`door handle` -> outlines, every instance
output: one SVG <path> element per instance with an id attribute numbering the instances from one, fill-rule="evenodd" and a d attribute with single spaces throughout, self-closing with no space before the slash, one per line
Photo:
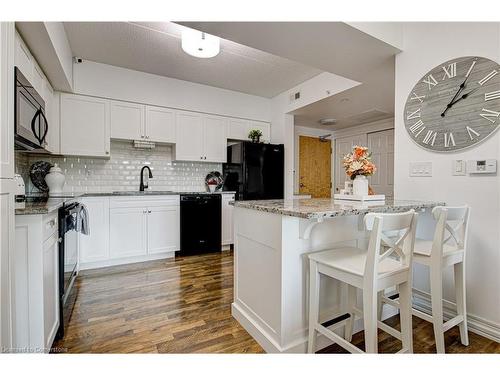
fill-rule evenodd
<path id="1" fill-rule="evenodd" d="M 301 187 L 305 187 L 305 184 L 304 183 L 300 183 L 299 186 Z"/>
<path id="2" fill-rule="evenodd" d="M 48 130 L 48 123 L 46 118 L 42 110 L 38 109 L 32 119 L 31 124 L 31 129 L 35 137 L 38 141 L 41 146 L 45 140 Z M 41 124 L 42 118 L 45 125 L 43 135 L 40 134 L 36 132 L 36 127 L 35 129 L 36 121 L 38 118 L 38 131 L 40 132 L 41 128 Z"/>

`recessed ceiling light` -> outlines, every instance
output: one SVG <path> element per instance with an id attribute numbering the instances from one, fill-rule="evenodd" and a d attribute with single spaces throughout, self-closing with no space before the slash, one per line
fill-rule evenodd
<path id="1" fill-rule="evenodd" d="M 334 125 L 337 121 L 336 119 L 332 118 L 327 118 L 319 120 L 319 123 L 322 125 L 328 126 L 329 125 Z"/>
<path id="2" fill-rule="evenodd" d="M 200 31 L 188 28 L 184 28 L 182 32 L 182 40 L 181 44 L 182 48 L 186 53 L 195 57 L 202 58 L 209 58 L 214 57 L 219 54 L 220 50 L 220 38 Z"/>

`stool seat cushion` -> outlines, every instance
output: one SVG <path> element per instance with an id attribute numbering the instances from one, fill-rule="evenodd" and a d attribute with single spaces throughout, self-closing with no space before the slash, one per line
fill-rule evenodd
<path id="1" fill-rule="evenodd" d="M 414 248 L 414 254 L 422 256 L 426 256 L 430 257 L 432 248 L 433 240 L 425 240 L 416 238 Z M 444 244 L 443 247 L 443 256 L 452 255 L 450 254 L 463 251 L 463 249 L 459 249 L 455 246 Z"/>
<path id="2" fill-rule="evenodd" d="M 354 247 L 342 247 L 309 254 L 309 258 L 320 264 L 334 268 L 357 275 L 363 276 L 365 272 L 365 268 L 367 252 L 368 251 Z M 384 276 L 390 273 L 396 273 L 408 269 L 408 267 L 403 265 L 398 261 L 388 257 L 381 261 L 378 266 L 378 274 Z"/>

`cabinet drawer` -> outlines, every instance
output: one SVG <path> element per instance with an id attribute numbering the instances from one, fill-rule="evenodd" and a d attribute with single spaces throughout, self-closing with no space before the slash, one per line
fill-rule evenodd
<path id="1" fill-rule="evenodd" d="M 155 207 L 168 206 L 178 206 L 180 202 L 180 195 L 166 195 L 164 196 L 145 196 L 123 197 L 112 197 L 110 200 L 110 208 L 121 208 L 144 207 L 151 206 Z"/>
<path id="2" fill-rule="evenodd" d="M 58 212 L 56 211 L 52 213 L 44 216 L 43 221 L 42 227 L 43 233 L 43 241 L 47 240 L 51 235 L 57 232 L 58 228 Z"/>

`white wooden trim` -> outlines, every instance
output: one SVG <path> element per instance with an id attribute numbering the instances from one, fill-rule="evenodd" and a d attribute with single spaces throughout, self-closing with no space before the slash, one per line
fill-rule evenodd
<path id="1" fill-rule="evenodd" d="M 394 118 L 388 118 L 390 119 L 385 119 L 359 125 L 337 130 L 332 132 L 334 139 L 339 138 L 371 133 L 390 129 L 394 129 Z"/>
<path id="2" fill-rule="evenodd" d="M 161 259 L 172 258 L 175 256 L 175 252 L 163 252 L 163 253 L 144 255 L 146 256 L 139 256 L 123 258 L 111 259 L 103 261 L 83 263 L 80 263 L 79 270 L 83 270 L 94 269 L 112 266 L 118 265 L 122 265 Z"/>

